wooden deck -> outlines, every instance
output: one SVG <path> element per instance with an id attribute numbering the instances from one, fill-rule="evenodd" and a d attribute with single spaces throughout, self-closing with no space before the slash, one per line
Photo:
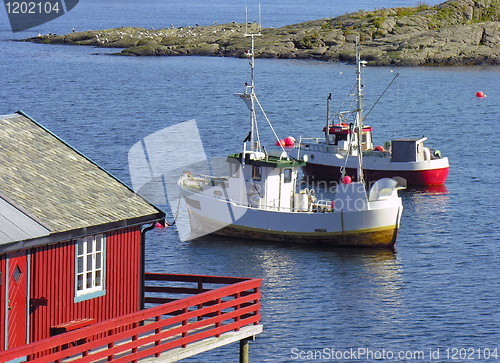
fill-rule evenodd
<path id="1" fill-rule="evenodd" d="M 240 278 L 194 275 L 156 274 L 149 273 L 144 276 L 147 283 L 144 289 L 146 294 L 144 301 L 148 308 L 101 322 L 26 345 L 0 352 L 0 361 L 67 362 L 143 362 L 172 362 L 238 341 L 245 342 L 261 332 L 260 317 L 260 279 Z"/>

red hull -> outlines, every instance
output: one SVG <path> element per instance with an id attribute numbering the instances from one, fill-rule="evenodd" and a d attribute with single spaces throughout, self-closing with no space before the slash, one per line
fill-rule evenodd
<path id="1" fill-rule="evenodd" d="M 398 176 L 407 180 L 407 185 L 412 186 L 431 186 L 444 185 L 448 175 L 449 167 L 444 168 L 427 170 L 410 170 L 406 171 L 388 170 L 376 170 L 364 169 L 365 180 L 368 182 L 376 181 L 382 178 L 389 178 Z M 317 164 L 307 163 L 307 165 L 302 168 L 304 174 L 309 177 L 313 177 L 317 180 L 331 180 L 338 181 L 341 176 L 339 167 L 334 167 Z M 356 178 L 357 169 L 347 168 L 345 172 L 353 178 Z"/>

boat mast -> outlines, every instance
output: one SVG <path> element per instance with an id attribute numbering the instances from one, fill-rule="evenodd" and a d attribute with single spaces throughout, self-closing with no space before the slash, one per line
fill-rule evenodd
<path id="1" fill-rule="evenodd" d="M 358 164 L 358 168 L 357 172 L 358 182 L 364 182 L 363 168 L 362 153 L 362 138 L 363 130 L 362 107 L 362 99 L 363 95 L 362 90 L 363 86 L 361 80 L 361 67 L 367 63 L 365 61 L 361 61 L 358 46 L 358 40 L 356 43 L 356 73 L 357 95 L 356 123 L 357 127 L 357 132 Z"/>
<path id="2" fill-rule="evenodd" d="M 249 54 L 246 54 L 250 56 L 251 80 L 250 85 L 246 84 L 246 88 L 245 92 L 249 97 L 250 102 L 249 107 L 251 112 L 250 119 L 251 126 L 250 129 L 250 139 L 251 151 L 260 151 L 260 142 L 258 134 L 256 139 L 255 137 L 255 133 L 257 130 L 257 125 L 255 103 L 255 83 L 254 79 L 255 71 L 255 58 L 254 54 L 255 46 L 254 48 L 255 43 L 254 36 L 261 36 L 260 29 L 261 27 L 259 23 L 259 33 L 248 33 L 248 8 L 245 8 L 245 32 L 244 37 L 251 37 L 251 49 Z M 260 3 L 259 5 L 259 18 L 260 16 Z"/>
<path id="3" fill-rule="evenodd" d="M 329 127 L 330 119 L 330 103 L 332 96 L 332 95 L 330 92 L 327 98 L 327 107 L 326 118 L 325 137 L 326 140 L 325 140 L 328 145 L 329 142 L 329 131 L 330 125 Z"/>

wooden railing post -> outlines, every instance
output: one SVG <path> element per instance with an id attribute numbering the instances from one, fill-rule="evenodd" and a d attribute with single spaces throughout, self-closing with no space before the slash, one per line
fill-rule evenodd
<path id="1" fill-rule="evenodd" d="M 257 295 L 260 291 L 260 286 L 261 285 L 257 286 L 254 290 Z M 259 303 L 259 299 L 255 299 L 257 300 L 254 300 L 254 304 L 258 304 Z M 253 325 L 257 325 L 261 322 L 257 321 L 253 323 L 255 324 Z M 258 314 L 258 312 L 255 312 L 255 314 Z"/>
<path id="2" fill-rule="evenodd" d="M 215 328 L 219 328 L 221 325 L 220 320 L 218 320 L 215 325 Z M 220 308 L 217 311 L 217 317 L 220 317 L 222 314 L 222 312 Z M 217 298 L 217 305 L 220 305 L 222 300 L 221 298 Z M 215 337 L 220 337 L 220 334 L 216 334 Z"/>
<path id="3" fill-rule="evenodd" d="M 198 284 L 197 289 L 198 287 L 198 293 L 202 293 L 203 291 L 203 280 L 201 276 L 200 277 L 198 280 Z M 197 318 L 198 321 L 201 321 L 203 319 L 203 315 L 199 315 Z M 201 309 L 203 306 L 203 304 L 198 304 L 198 309 Z"/>
<path id="4" fill-rule="evenodd" d="M 133 347 L 131 351 L 132 351 L 132 355 L 133 354 L 138 352 L 138 348 L 137 347 Z M 133 335 L 131 339 L 133 341 L 137 341 L 138 339 L 138 335 Z M 133 323 L 132 326 L 133 329 L 136 329 L 138 327 L 138 323 Z M 135 360 L 131 363 L 136 363 L 137 361 Z"/>
<path id="5" fill-rule="evenodd" d="M 157 335 L 161 333 L 161 329 L 160 328 L 156 328 L 155 331 L 155 335 Z M 161 341 L 160 340 L 156 340 L 154 344 L 155 346 L 159 346 L 161 343 Z M 155 318 L 155 322 L 159 322 L 161 320 L 161 316 L 156 316 Z M 155 357 L 159 357 L 160 355 L 160 353 L 155 353 Z"/>
<path id="6" fill-rule="evenodd" d="M 184 330 L 182 332 L 182 336 L 183 338 L 188 336 L 188 334 L 187 330 Z M 188 320 L 183 320 L 182 322 L 182 326 L 187 326 L 188 324 Z M 185 314 L 188 312 L 188 307 L 182 309 L 184 315 Z M 186 348 L 187 346 L 187 344 L 182 344 L 182 348 Z M 187 327 L 185 328 L 187 329 Z"/>
<path id="7" fill-rule="evenodd" d="M 240 320 L 240 315 L 239 313 L 236 317 L 235 315 L 234 321 L 237 322 Z M 241 294 L 241 292 L 237 292 L 235 295 L 235 299 L 236 299 L 240 298 Z M 239 310 L 241 306 L 240 304 L 237 304 L 234 309 L 235 309 L 235 311 Z M 239 325 L 238 327 L 236 327 L 235 331 L 239 331 L 240 329 Z"/>
<path id="8" fill-rule="evenodd" d="M 108 349 L 110 349 L 114 348 L 114 343 L 112 340 L 108 345 Z M 108 336 L 112 336 L 114 334 L 114 330 L 116 329 L 111 329 L 109 330 L 108 331 Z M 112 361 L 114 359 L 114 355 L 111 355 L 107 357 L 108 362 L 109 361 Z"/>

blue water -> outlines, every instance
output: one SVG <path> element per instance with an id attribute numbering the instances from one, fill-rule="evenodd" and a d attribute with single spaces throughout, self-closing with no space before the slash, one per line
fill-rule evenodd
<path id="1" fill-rule="evenodd" d="M 408 362 L 424 351 L 423 361 L 447 361 L 446 348 L 451 357 L 454 348 L 473 348 L 476 362 L 485 349 L 500 349 L 500 252 L 498 179 L 500 175 L 495 149 L 499 132 L 500 67 L 390 68 L 369 67 L 365 72 L 367 109 L 373 103 L 398 71 L 401 75 L 367 119 L 374 128 L 377 145 L 394 137 L 428 136 L 428 144 L 450 158 L 451 167 L 446 189 L 403 191 L 404 212 L 396 252 L 313 248 L 213 238 L 181 242 L 173 229 L 149 232 L 147 271 L 258 277 L 263 278 L 262 321 L 266 329 L 249 348 L 252 362 L 295 362 L 309 353 L 364 348 L 376 352 L 406 353 Z M 124 26 L 160 27 L 164 24 L 189 25 L 241 20 L 244 6 L 256 7 L 256 1 L 240 4 L 223 0 L 208 2 L 200 1 L 88 1 L 81 1 L 73 11 L 41 27 L 12 35 L 4 13 L 0 9 L 0 114 L 23 110 L 129 185 L 127 154 L 130 147 L 144 137 L 167 126 L 193 118 L 197 120 L 207 153 L 218 157 L 239 149 L 248 120 L 243 104 L 231 94 L 241 91 L 248 78 L 247 59 L 184 57 L 131 58 L 92 54 L 112 51 L 81 47 L 42 45 L 9 41 L 42 33 Z M 354 69 L 350 65 L 308 61 L 257 59 L 257 92 L 280 136 L 321 136 L 327 94 L 332 91 L 334 101 L 341 99 L 352 86 Z M 293 1 L 262 2 L 264 26 L 277 26 L 341 14 L 358 9 L 416 5 L 417 1 Z M 235 344 L 188 360 L 194 362 L 237 361 L 238 349 Z M 474 94 L 481 89 L 489 97 L 478 100 Z M 271 143 L 271 135 L 265 134 L 264 139 Z M 191 140 L 179 140 L 186 146 Z"/>

